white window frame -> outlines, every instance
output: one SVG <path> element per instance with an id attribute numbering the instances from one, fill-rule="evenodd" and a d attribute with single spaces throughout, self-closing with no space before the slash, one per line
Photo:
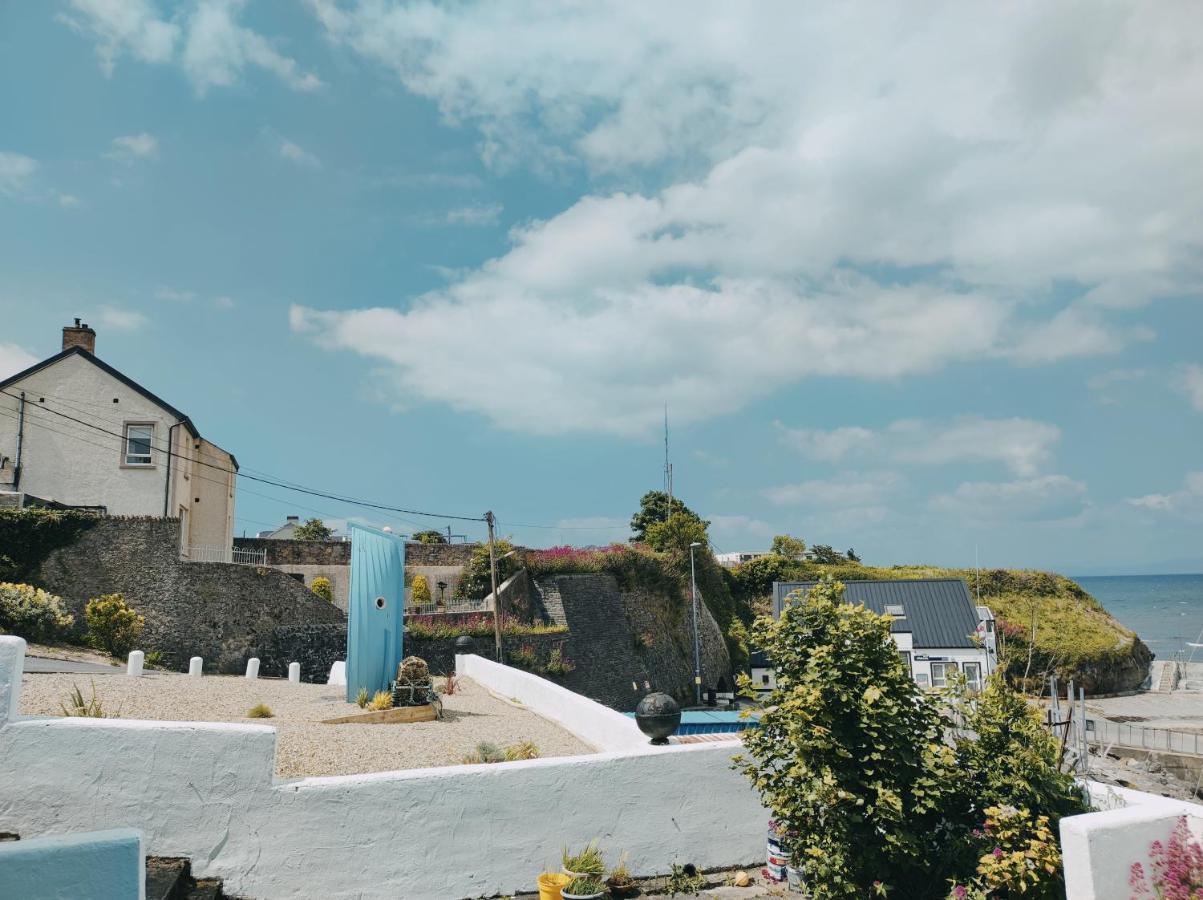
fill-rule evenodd
<path id="1" fill-rule="evenodd" d="M 155 423 L 150 421 L 126 421 L 123 428 L 123 441 L 121 451 L 121 467 L 126 468 L 151 468 L 155 467 L 154 458 Z M 142 428 L 149 429 L 149 451 L 145 454 L 131 454 L 130 450 L 131 438 L 130 432 L 132 428 Z M 136 461 L 131 461 L 132 456 Z"/>
<path id="2" fill-rule="evenodd" d="M 980 661 L 966 661 L 961 664 L 961 669 L 966 678 L 966 685 L 968 689 L 975 691 L 980 691 L 983 685 L 982 678 L 983 667 Z M 969 672 L 971 666 L 976 671 L 976 675 L 971 678 Z"/>
<path id="3" fill-rule="evenodd" d="M 955 674 L 959 669 L 959 664 L 955 661 L 934 661 L 930 663 L 931 675 L 931 682 L 933 687 L 940 688 L 947 687 L 948 674 Z M 937 676 L 937 667 L 940 673 Z"/>

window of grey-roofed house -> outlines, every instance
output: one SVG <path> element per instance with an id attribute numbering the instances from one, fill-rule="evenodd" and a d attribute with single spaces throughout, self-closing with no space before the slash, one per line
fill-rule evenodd
<path id="1" fill-rule="evenodd" d="M 129 466 L 152 466 L 152 458 L 151 454 L 154 429 L 154 425 L 149 423 L 126 423 L 125 428 L 125 442 L 124 465 Z"/>
<path id="2" fill-rule="evenodd" d="M 886 614 L 896 618 L 901 618 L 905 616 L 903 604 L 891 604 L 885 606 L 885 612 Z"/>

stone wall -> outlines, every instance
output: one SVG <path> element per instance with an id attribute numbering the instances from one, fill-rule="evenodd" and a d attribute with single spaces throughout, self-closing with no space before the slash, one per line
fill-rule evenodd
<path id="1" fill-rule="evenodd" d="M 688 704 L 694 703 L 692 622 L 688 602 L 642 591 L 620 591 L 614 576 L 605 574 L 578 574 L 538 578 L 538 590 L 547 602 L 548 595 L 557 595 L 570 631 L 565 650 L 575 667 L 562 681 L 566 687 L 615 709 L 630 711 L 649 690 L 663 691 Z M 699 602 L 699 624 L 703 685 L 714 685 L 720 677 L 731 678 L 731 666 L 720 629 L 705 606 Z"/>
<path id="2" fill-rule="evenodd" d="M 270 566 L 288 565 L 350 566 L 351 541 L 322 541 L 284 540 L 242 537 L 233 539 L 233 548 L 257 551 L 266 551 L 266 564 Z"/>
<path id="3" fill-rule="evenodd" d="M 477 543 L 433 544 L 426 544 L 419 542 L 407 542 L 405 548 L 407 567 L 439 566 L 465 566 L 470 561 L 472 553 L 481 544 Z"/>
<path id="4" fill-rule="evenodd" d="M 86 600 L 107 593 L 119 593 L 147 620 L 140 649 L 161 652 L 170 668 L 185 670 L 190 655 L 204 656 L 207 671 L 241 672 L 248 657 L 258 654 L 259 645 L 279 626 L 339 622 L 345 614 L 286 574 L 274 569 L 231 564 L 181 562 L 179 558 L 179 522 L 172 519 L 106 519 L 84 532 L 74 544 L 52 551 L 37 569 L 34 581 L 64 599 L 81 624 Z"/>

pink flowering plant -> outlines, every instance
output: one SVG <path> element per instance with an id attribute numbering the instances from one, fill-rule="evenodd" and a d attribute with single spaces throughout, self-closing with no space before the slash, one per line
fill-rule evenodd
<path id="1" fill-rule="evenodd" d="M 1154 841 L 1150 846 L 1148 867 L 1139 862 L 1132 864 L 1129 880 L 1133 898 L 1156 898 L 1160 900 L 1203 900 L 1203 846 L 1192 837 L 1186 816 L 1178 819 L 1168 842 Z"/>

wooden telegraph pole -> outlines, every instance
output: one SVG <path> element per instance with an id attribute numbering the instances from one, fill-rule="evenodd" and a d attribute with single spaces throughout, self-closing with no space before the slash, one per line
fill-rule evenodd
<path id="1" fill-rule="evenodd" d="M 495 536 L 494 532 L 495 518 L 493 512 L 489 511 L 484 514 L 487 525 L 491 584 L 494 607 L 493 613 L 495 637 L 495 658 L 499 664 L 503 662 L 502 637 L 500 618 L 497 573 L 497 562 L 495 550 Z"/>

